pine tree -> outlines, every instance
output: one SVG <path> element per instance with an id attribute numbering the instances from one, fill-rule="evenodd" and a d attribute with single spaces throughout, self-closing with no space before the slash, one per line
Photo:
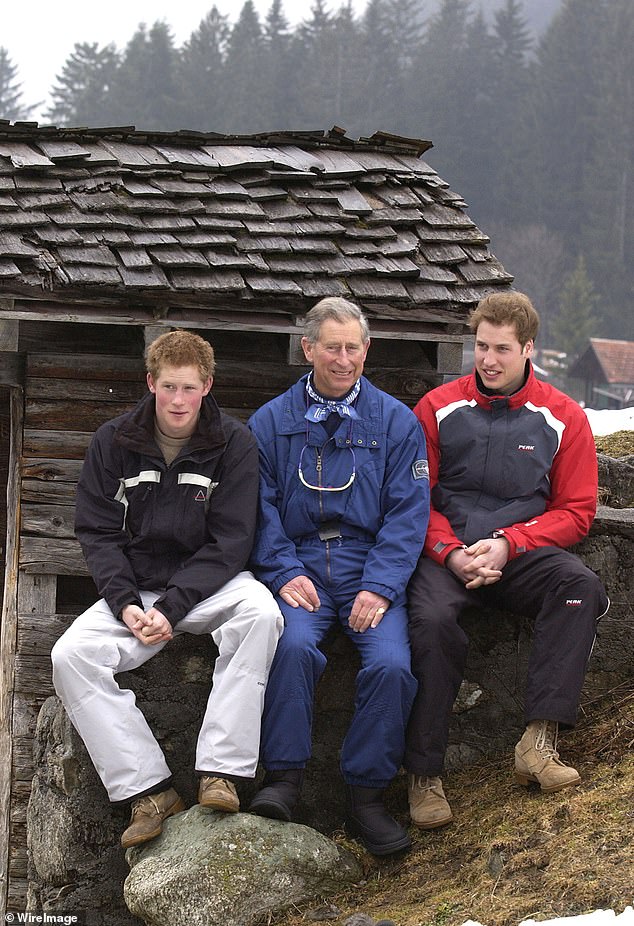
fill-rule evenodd
<path id="1" fill-rule="evenodd" d="M 525 189 L 531 185 L 533 165 L 526 153 L 531 147 L 531 123 L 527 113 L 531 83 L 530 56 L 532 42 L 520 0 L 505 0 L 504 4 L 495 12 L 491 45 L 491 67 L 489 78 L 489 109 L 483 116 L 488 136 L 485 153 L 489 167 L 486 201 L 480 214 L 485 221 L 492 215 L 508 216 L 509 204 L 513 204 L 513 217 L 516 224 L 526 217 L 520 211 Z"/>
<path id="2" fill-rule="evenodd" d="M 470 0 L 442 0 L 437 13 L 430 19 L 424 41 L 420 47 L 410 74 L 408 99 L 410 110 L 409 119 L 434 143 L 436 159 L 442 164 L 443 175 L 462 194 L 467 188 L 466 180 L 473 168 L 473 152 L 464 126 L 466 114 L 475 106 L 481 89 L 473 79 L 469 49 L 469 26 L 471 15 Z"/>
<path id="3" fill-rule="evenodd" d="M 600 96 L 599 89 L 601 74 L 605 66 L 605 51 L 600 38 L 610 0 L 565 0 L 539 45 L 533 83 L 534 93 L 529 105 L 534 108 L 535 120 L 532 136 L 534 149 L 526 152 L 533 159 L 530 195 L 539 218 L 572 242 L 589 217 L 582 194 L 594 147 L 601 143 L 595 134 Z"/>
<path id="4" fill-rule="evenodd" d="M 27 119 L 35 106 L 25 106 L 22 101 L 21 84 L 16 81 L 18 69 L 12 62 L 5 47 L 0 47 L 0 118 L 14 121 Z"/>
<path id="5" fill-rule="evenodd" d="M 358 63 L 354 69 L 350 68 L 350 79 L 355 81 L 354 96 L 356 100 L 355 108 L 360 131 L 366 135 L 378 129 L 406 134 L 408 130 L 406 117 L 401 108 L 394 105 L 394 100 L 403 99 L 405 83 L 405 58 L 399 46 L 402 35 L 396 28 L 390 16 L 391 3 L 380 0 L 369 0 L 357 29 L 358 35 Z M 351 132 L 356 135 L 358 130 L 351 125 Z"/>
<path id="6" fill-rule="evenodd" d="M 294 54 L 292 37 L 287 20 L 283 11 L 282 0 L 273 0 L 267 13 L 263 30 L 263 46 L 262 53 L 263 69 L 260 78 L 263 101 L 263 117 L 269 129 L 291 129 L 297 126 L 298 115 L 301 110 L 297 94 L 297 75 L 302 66 L 301 59 Z"/>
<path id="7" fill-rule="evenodd" d="M 335 22 L 331 13 L 327 10 L 325 0 L 314 0 L 311 10 L 311 17 L 300 24 L 295 31 L 294 42 L 294 50 L 296 54 L 301 55 L 302 67 L 297 75 L 298 87 L 298 96 L 301 106 L 300 125 L 306 128 L 323 128 L 324 121 L 334 121 L 333 115 L 336 111 L 337 85 L 339 74 L 337 55 Z"/>
<path id="8" fill-rule="evenodd" d="M 634 291 L 634 118 L 634 6 L 629 0 L 612 0 L 607 9 L 601 35 L 597 37 L 601 44 L 603 65 L 599 81 L 599 99 L 596 105 L 597 119 L 592 131 L 596 141 L 581 195 L 587 204 L 588 218 L 579 233 L 588 257 L 589 271 L 602 294 L 602 327 L 607 336 L 634 340 L 634 314 L 632 302 Z"/>
<path id="9" fill-rule="evenodd" d="M 225 123 L 225 90 L 224 65 L 230 29 L 226 15 L 221 15 L 215 4 L 184 45 L 180 54 L 177 69 L 182 124 L 204 131 L 222 131 Z"/>
<path id="10" fill-rule="evenodd" d="M 168 131 L 186 127 L 181 124 L 181 113 L 179 109 L 180 90 L 177 70 L 178 66 L 178 56 L 170 29 L 163 21 L 156 21 L 148 32 L 145 24 L 141 24 L 127 45 L 117 73 L 112 98 L 113 107 L 118 122 L 127 124 L 134 123 L 138 128 Z"/>
<path id="11" fill-rule="evenodd" d="M 555 347 L 566 353 L 568 367 L 587 346 L 588 341 L 596 329 L 596 316 L 597 296 L 587 272 L 585 258 L 580 255 L 574 269 L 564 279 L 559 300 L 559 310 L 551 326 L 552 337 Z"/>
<path id="12" fill-rule="evenodd" d="M 262 26 L 252 0 L 246 0 L 241 10 L 239 18 L 231 30 L 228 42 L 225 65 L 226 120 L 224 130 L 233 133 L 253 132 L 269 128 L 264 124 L 263 113 L 264 93 L 259 81 L 262 70 L 263 42 Z"/>
<path id="13" fill-rule="evenodd" d="M 77 43 L 63 67 L 51 92 L 52 103 L 47 113 L 47 117 L 50 121 L 63 126 L 91 126 L 112 124 L 114 114 L 111 95 L 116 78 L 120 59 L 113 44 L 100 48 L 97 43 Z"/>

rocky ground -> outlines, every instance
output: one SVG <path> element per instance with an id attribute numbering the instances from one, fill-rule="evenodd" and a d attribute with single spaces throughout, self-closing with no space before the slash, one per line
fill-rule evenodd
<path id="1" fill-rule="evenodd" d="M 536 788 L 528 790 L 514 784 L 511 755 L 445 777 L 445 787 L 456 817 L 452 826 L 433 832 L 413 831 L 413 851 L 399 859 L 380 862 L 362 853 L 366 879 L 342 895 L 295 910 L 270 922 L 278 926 L 297 926 L 323 921 L 338 926 L 353 926 L 390 920 L 396 926 L 458 926 L 470 918 L 488 926 L 515 926 L 526 918 L 545 919 L 610 908 L 618 914 L 634 900 L 634 686 L 619 687 L 600 704 L 588 705 L 576 730 L 561 737 L 560 750 L 564 758 L 577 766 L 583 778 L 581 786 L 545 796 Z M 400 778 L 391 788 L 390 803 L 397 816 L 405 822 L 406 782 Z M 334 835 L 359 854 L 359 849 L 341 833 Z"/>

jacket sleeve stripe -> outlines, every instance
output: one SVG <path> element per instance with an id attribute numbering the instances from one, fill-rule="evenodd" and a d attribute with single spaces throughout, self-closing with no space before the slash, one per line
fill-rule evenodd
<path id="1" fill-rule="evenodd" d="M 526 402 L 524 407 L 528 410 L 542 415 L 547 423 L 557 434 L 557 451 L 559 450 L 566 426 L 564 422 L 556 418 L 550 410 L 550 409 L 545 406 L 537 406 L 530 402 Z"/>

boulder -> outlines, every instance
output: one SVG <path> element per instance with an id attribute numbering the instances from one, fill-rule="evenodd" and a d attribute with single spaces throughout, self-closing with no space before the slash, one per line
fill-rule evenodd
<path id="1" fill-rule="evenodd" d="M 630 508 L 634 506 L 634 455 L 630 455 L 616 459 L 597 453 L 599 485 L 599 500 L 602 505 L 609 506 L 613 508 Z"/>
<path id="2" fill-rule="evenodd" d="M 198 805 L 167 820 L 161 836 L 146 846 L 128 850 L 127 859 L 131 869 L 124 886 L 124 898 L 129 909 L 149 926 L 164 926 L 168 923 L 186 923 L 190 926 L 250 926 L 263 917 L 280 912 L 295 904 L 340 890 L 362 877 L 361 867 L 353 855 L 313 829 L 297 824 L 286 824 L 242 813 L 229 815 L 203 809 Z"/>
<path id="3" fill-rule="evenodd" d="M 27 834 L 29 854 L 29 883 L 27 910 L 51 914 L 70 911 L 87 911 L 86 926 L 125 926 L 139 922 L 131 917 L 123 901 L 122 884 L 128 870 L 118 837 L 128 815 L 126 811 L 112 808 L 84 747 L 57 698 L 46 699 L 39 713 L 34 750 L 36 769 L 27 811 Z"/>

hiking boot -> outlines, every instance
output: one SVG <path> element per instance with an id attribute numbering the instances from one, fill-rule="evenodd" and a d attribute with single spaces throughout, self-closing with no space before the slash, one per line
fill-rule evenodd
<path id="1" fill-rule="evenodd" d="M 538 783 L 543 792 L 554 792 L 579 783 L 581 779 L 578 773 L 573 767 L 567 766 L 560 760 L 557 748 L 558 723 L 553 721 L 543 721 L 537 720 L 529 723 L 522 737 L 515 748 L 515 779 L 520 784 L 527 787 L 531 781 Z"/>
<path id="2" fill-rule="evenodd" d="M 418 827 L 426 830 L 441 827 L 453 821 L 453 815 L 444 793 L 440 777 L 428 777 L 411 774 L 408 777 L 408 794 L 410 814 L 413 823 Z"/>
<path id="3" fill-rule="evenodd" d="M 162 831 L 164 820 L 173 815 L 185 810 L 185 804 L 173 788 L 169 788 L 165 791 L 159 793 L 147 795 L 136 800 L 132 804 L 132 808 L 130 824 L 121 837 L 121 845 L 126 849 L 146 842 L 158 836 Z"/>
<path id="4" fill-rule="evenodd" d="M 240 804 L 235 785 L 230 781 L 216 776 L 201 776 L 198 793 L 198 802 L 202 807 L 210 808 L 227 813 L 237 813 L 240 809 Z"/>
<path id="5" fill-rule="evenodd" d="M 383 803 L 383 789 L 349 786 L 349 797 L 350 807 L 346 820 L 346 828 L 350 835 L 359 839 L 367 850 L 374 855 L 382 856 L 406 850 L 411 847 L 411 841 L 407 832 L 387 811 Z"/>
<path id="6" fill-rule="evenodd" d="M 249 806 L 249 812 L 269 818 L 290 822 L 296 805 L 299 799 L 304 773 L 303 769 L 268 771 L 265 775 L 262 788 L 258 792 Z"/>

